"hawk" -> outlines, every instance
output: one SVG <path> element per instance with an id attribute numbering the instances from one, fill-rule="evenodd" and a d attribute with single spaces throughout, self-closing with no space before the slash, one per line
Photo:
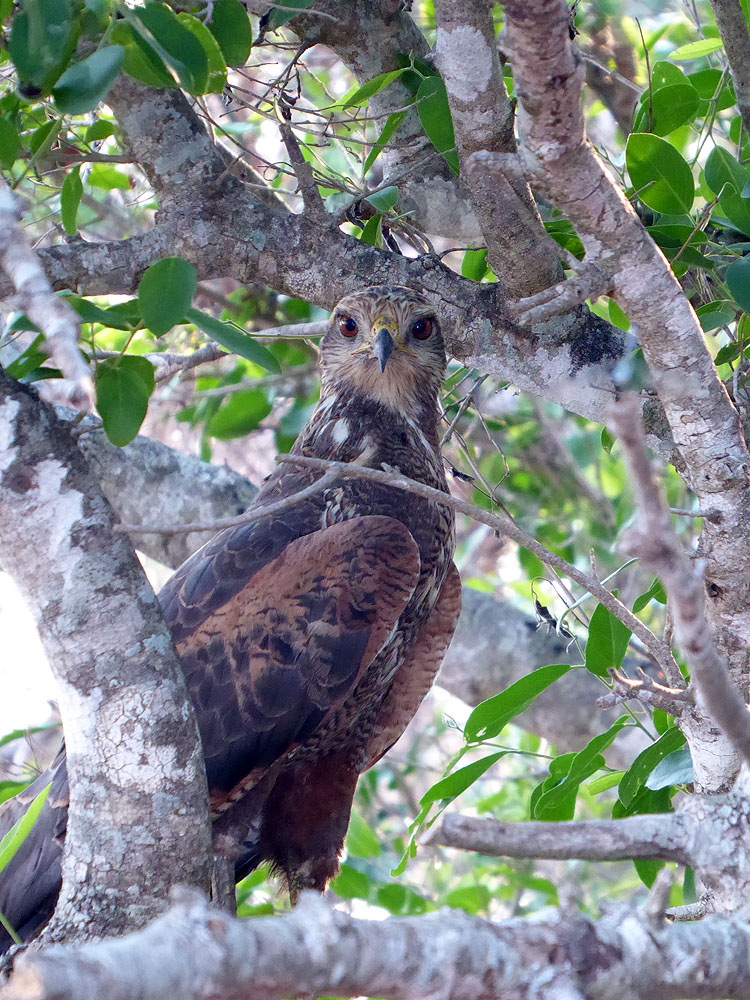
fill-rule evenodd
<path id="1" fill-rule="evenodd" d="M 453 561 L 455 521 L 449 508 L 382 483 L 347 477 L 264 518 L 262 507 L 301 492 L 323 474 L 286 463 L 268 478 L 255 500 L 258 517 L 221 532 L 180 566 L 158 596 L 181 661 L 201 734 L 215 834 L 232 832 L 237 879 L 265 861 L 284 879 L 293 901 L 305 887 L 322 891 L 338 869 L 358 775 L 375 763 L 401 735 L 432 683 L 453 634 L 460 608 L 460 581 Z M 344 297 L 332 313 L 321 347 L 322 396 L 291 453 L 379 468 L 386 466 L 447 493 L 438 435 L 438 394 L 445 372 L 445 350 L 439 322 L 427 299 L 410 288 L 371 287 Z M 51 793 L 36 826 L 0 879 L 0 910 L 25 940 L 34 935 L 50 916 L 59 890 L 61 850 L 67 807 L 64 750 L 54 768 Z M 0 815 L 0 834 L 11 825 L 24 803 L 13 799 Z M 29 796 L 50 780 L 47 774 L 34 783 Z"/>

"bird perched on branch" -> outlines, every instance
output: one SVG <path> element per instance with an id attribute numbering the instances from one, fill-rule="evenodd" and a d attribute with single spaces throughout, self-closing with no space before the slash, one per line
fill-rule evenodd
<path id="1" fill-rule="evenodd" d="M 342 478 L 300 500 L 294 496 L 321 478 L 321 472 L 284 463 L 265 483 L 254 504 L 255 519 L 221 532 L 180 567 L 159 595 L 196 711 L 207 772 L 216 843 L 233 859 L 237 879 L 265 860 L 284 878 L 293 900 L 303 888 L 323 889 L 337 871 L 358 777 L 397 741 L 430 687 L 454 631 L 460 608 L 460 582 L 453 562 L 454 526 L 450 509 L 394 487 L 362 479 Z M 439 322 L 428 302 L 416 291 L 400 287 L 372 287 L 345 297 L 333 311 L 321 348 L 321 399 L 291 453 L 395 470 L 438 489 L 447 490 L 438 441 L 438 393 L 445 371 L 445 352 Z M 62 756 L 58 761 L 48 805 L 12 863 L 0 876 L 0 911 L 23 937 L 32 936 L 51 914 L 59 888 L 61 843 L 65 828 L 67 790 Z M 22 804 L 20 800 L 0 816 L 0 836 Z M 263 507 L 286 498 L 289 504 L 264 518 Z"/>

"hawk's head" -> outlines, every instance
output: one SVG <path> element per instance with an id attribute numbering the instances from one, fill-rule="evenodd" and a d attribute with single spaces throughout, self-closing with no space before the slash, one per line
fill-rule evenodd
<path id="1" fill-rule="evenodd" d="M 331 314 L 328 330 L 321 344 L 321 361 L 323 392 L 340 391 L 359 391 L 394 409 L 410 413 L 418 409 L 420 403 L 433 405 L 445 374 L 446 358 L 441 330 L 433 308 L 421 294 L 405 286 L 374 286 L 349 295 L 342 299 Z"/>

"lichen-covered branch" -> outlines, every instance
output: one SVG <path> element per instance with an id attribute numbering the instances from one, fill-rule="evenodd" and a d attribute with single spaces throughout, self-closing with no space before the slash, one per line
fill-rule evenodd
<path id="1" fill-rule="evenodd" d="M 479 150 L 506 153 L 516 152 L 513 109 L 504 84 L 496 43 L 491 7 L 485 0 L 465 0 L 460 4 L 445 0 L 436 0 L 435 11 L 437 24 L 436 41 L 436 59 L 446 86 L 462 170 L 488 251 L 488 260 L 510 298 L 523 298 L 556 283 L 563 276 L 558 247 L 544 229 L 526 180 L 522 177 L 503 178 L 502 182 L 482 171 L 465 169 L 471 155 Z"/>
<path id="2" fill-rule="evenodd" d="M 200 888 L 207 886 L 211 847 L 207 789 L 197 728 L 178 661 L 154 595 L 127 540 L 113 535 L 114 515 L 67 428 L 35 394 L 0 372 L 0 547 L 3 566 L 14 577 L 34 615 L 45 650 L 58 681 L 60 709 L 65 731 L 70 782 L 70 807 L 63 867 L 63 887 L 55 921 L 49 932 L 52 938 L 119 932 L 139 926 L 164 909 L 167 890 L 179 880 Z"/>
<path id="3" fill-rule="evenodd" d="M 70 947 L 57 947 L 19 958 L 14 978 L 0 993 L 1 1000 L 135 1000 L 206 1000 L 219 996 L 242 1000 L 269 1000 L 292 995 L 375 996 L 405 1000 L 474 1000 L 478 997 L 619 1000 L 624 996 L 652 1000 L 750 998 L 750 931 L 745 920 L 708 917 L 698 924 L 649 925 L 640 911 L 620 909 L 596 923 L 576 913 L 495 924 L 449 910 L 427 916 L 379 921 L 354 919 L 331 908 L 324 900 L 305 894 L 294 911 L 283 916 L 237 921 L 191 896 L 183 896 L 177 906 L 144 930 L 123 938 Z"/>
<path id="4" fill-rule="evenodd" d="M 682 649 L 699 697 L 699 705 L 721 729 L 746 763 L 750 763 L 750 715 L 738 689 L 731 680 L 725 657 L 720 655 L 705 616 L 705 592 L 701 575 L 692 567 L 673 530 L 666 504 L 654 479 L 644 440 L 637 403 L 628 395 L 612 408 L 611 427 L 622 443 L 639 514 L 639 526 L 627 533 L 623 543 L 644 562 L 664 583 L 673 617 L 675 639 Z M 706 783 L 706 775 L 699 775 L 700 783 Z M 686 733 L 690 735 L 690 726 L 686 726 Z"/>
<path id="5" fill-rule="evenodd" d="M 70 399 L 86 404 L 90 408 L 93 404 L 93 381 L 87 366 L 78 348 L 78 317 L 66 301 L 55 296 L 38 257 L 27 241 L 19 222 L 19 215 L 15 197 L 5 181 L 0 176 L 0 260 L 3 269 L 16 290 L 18 305 L 43 333 L 51 354 L 66 378 L 70 380 Z"/>
<path id="6" fill-rule="evenodd" d="M 689 832 L 684 817 L 675 813 L 632 817 L 616 820 L 591 820 L 571 822 L 526 822 L 504 823 L 489 819 L 453 814 L 447 814 L 422 842 L 473 851 L 488 855 L 517 858 L 604 861 L 627 859 L 659 859 L 689 863 Z"/>
<path id="7" fill-rule="evenodd" d="M 613 294 L 634 326 L 684 466 L 684 475 L 702 508 L 718 511 L 719 521 L 705 523 L 701 549 L 706 561 L 706 581 L 710 598 L 709 620 L 723 652 L 727 654 L 735 681 L 741 681 L 746 667 L 745 651 L 750 643 L 750 604 L 747 581 L 750 577 L 750 459 L 737 412 L 719 379 L 704 342 L 700 324 L 661 252 L 651 241 L 634 210 L 584 137 L 580 95 L 583 72 L 570 38 L 568 6 L 562 0 L 513 0 L 507 3 L 507 48 L 512 56 L 519 104 L 518 117 L 522 162 L 578 230 L 589 260 L 612 276 Z M 734 778 L 729 759 L 725 782 Z"/>
<path id="8" fill-rule="evenodd" d="M 750 134 L 750 35 L 744 13 L 739 0 L 711 0 L 711 6 L 726 54 L 730 69 L 738 106 L 746 136 Z"/>

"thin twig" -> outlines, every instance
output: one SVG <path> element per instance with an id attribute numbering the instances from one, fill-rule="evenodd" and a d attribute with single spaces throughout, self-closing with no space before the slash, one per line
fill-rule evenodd
<path id="1" fill-rule="evenodd" d="M 220 519 L 206 523 L 195 523 L 177 526 L 155 526 L 122 524 L 114 526 L 113 531 L 120 533 L 142 533 L 179 534 L 192 532 L 217 530 L 247 524 L 276 514 L 287 509 L 332 486 L 340 477 L 336 470 L 332 469 L 311 485 L 285 498 L 270 504 L 252 508 L 244 514 L 231 518 Z"/>
<path id="2" fill-rule="evenodd" d="M 545 547 L 506 516 L 500 516 L 407 477 L 394 470 L 377 470 L 351 464 L 295 455 L 279 455 L 277 461 L 320 470 L 335 469 L 342 478 L 363 478 L 395 487 L 444 505 L 487 525 L 537 556 L 541 561 L 573 580 L 592 594 L 640 640 L 669 677 L 671 668 L 664 661 L 671 661 L 671 666 L 677 670 L 670 652 L 659 639 L 610 592 L 601 584 Z"/>

